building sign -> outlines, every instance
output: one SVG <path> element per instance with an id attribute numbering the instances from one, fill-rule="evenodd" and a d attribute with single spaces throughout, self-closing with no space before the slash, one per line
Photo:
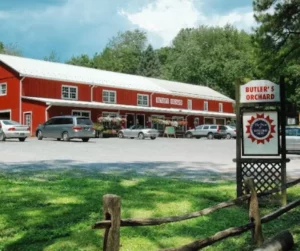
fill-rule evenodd
<path id="1" fill-rule="evenodd" d="M 156 97 L 156 103 L 167 104 L 169 104 L 181 106 L 183 105 L 183 101 L 179 99 L 172 99 L 160 97 Z"/>
<path id="2" fill-rule="evenodd" d="M 270 156 L 275 155 L 279 155 L 279 148 L 278 119 L 278 115 L 277 111 L 262 111 L 260 112 L 244 112 L 243 115 L 243 155 L 247 156 L 263 155 Z"/>
<path id="3" fill-rule="evenodd" d="M 170 102 L 172 105 L 177 105 L 182 106 L 183 105 L 183 101 L 179 99 L 171 99 Z"/>
<path id="4" fill-rule="evenodd" d="M 244 85 L 240 86 L 240 102 L 243 103 L 252 103 L 271 102 L 280 102 L 280 96 L 279 85 L 275 84 L 270 81 L 266 80 L 253 80 Z"/>

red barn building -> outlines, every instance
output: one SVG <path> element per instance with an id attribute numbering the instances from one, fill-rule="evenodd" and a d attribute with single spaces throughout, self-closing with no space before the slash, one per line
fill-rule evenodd
<path id="1" fill-rule="evenodd" d="M 186 128 L 193 128 L 195 124 L 212 123 L 223 124 L 235 117 L 233 110 L 233 100 L 207 87 L 169 81 L 101 70 L 64 64 L 5 55 L 0 55 L 0 119 L 11 119 L 30 126 L 33 135 L 38 124 L 43 123 L 50 117 L 58 115 L 81 115 L 88 116 L 94 121 L 100 116 L 122 116 L 127 118 L 127 126 L 134 124 L 138 120 L 140 124 L 148 124 L 160 130 L 162 126 L 152 123 L 152 118 L 166 118 L 174 120 L 185 119 L 188 123 Z"/>

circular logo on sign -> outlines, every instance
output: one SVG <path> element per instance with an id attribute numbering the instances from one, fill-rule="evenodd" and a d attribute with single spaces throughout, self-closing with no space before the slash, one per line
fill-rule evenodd
<path id="1" fill-rule="evenodd" d="M 251 116 L 251 119 L 247 121 L 248 123 L 246 126 L 246 134 L 248 134 L 248 138 L 253 142 L 257 141 L 255 142 L 258 144 L 264 144 L 265 142 L 269 142 L 272 137 L 273 139 L 273 133 L 275 133 L 275 125 L 272 124 L 274 120 L 272 120 L 269 116 L 268 114 L 265 118 L 265 114 L 256 114 L 256 116 Z"/>

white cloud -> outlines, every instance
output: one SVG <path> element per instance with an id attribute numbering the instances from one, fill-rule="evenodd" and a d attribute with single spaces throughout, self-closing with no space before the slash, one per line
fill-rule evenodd
<path id="1" fill-rule="evenodd" d="M 201 13 L 196 9 L 194 5 L 193 0 L 156 0 L 156 2 L 149 4 L 143 8 L 140 12 L 134 13 L 129 13 L 123 10 L 118 13 L 128 18 L 131 23 L 155 35 L 157 35 L 163 39 L 163 44 L 166 45 L 174 38 L 181 28 L 193 27 L 196 26 L 199 21 L 202 20 Z"/>
<path id="2" fill-rule="evenodd" d="M 159 38 L 163 41 L 163 45 L 168 45 L 182 28 L 189 28 L 196 27 L 200 25 L 215 26 L 224 26 L 227 24 L 231 24 L 235 26 L 239 29 L 243 29 L 249 32 L 255 23 L 252 10 L 248 9 L 236 9 L 225 15 L 213 15 L 205 14 L 201 9 L 197 9 L 195 4 L 196 0 L 154 0 L 156 1 L 145 6 L 139 11 L 135 13 L 130 13 L 122 10 L 118 13 L 124 16 L 134 25 L 148 32 L 150 39 L 154 37 Z"/>

